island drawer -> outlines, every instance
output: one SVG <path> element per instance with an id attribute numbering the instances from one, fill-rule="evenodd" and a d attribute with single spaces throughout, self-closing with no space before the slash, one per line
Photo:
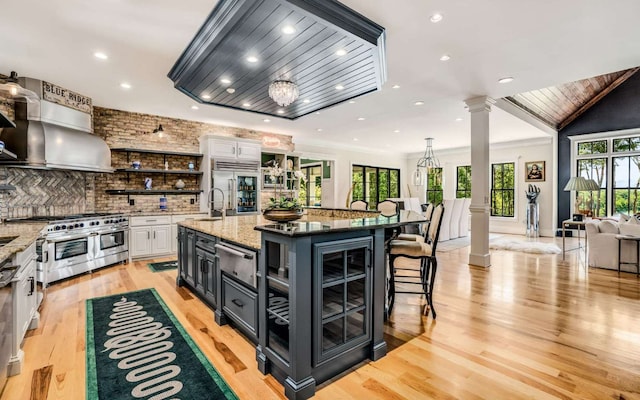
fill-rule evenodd
<path id="1" fill-rule="evenodd" d="M 215 237 L 211 236 L 198 232 L 196 234 L 196 246 L 201 248 L 215 255 L 216 251 L 215 244 L 217 243 L 217 239 Z"/>
<path id="2" fill-rule="evenodd" d="M 171 222 L 171 216 L 167 215 L 160 216 L 136 216 L 130 217 L 130 226 L 143 226 L 164 225 L 169 225 Z"/>
<path id="3" fill-rule="evenodd" d="M 258 316 L 257 309 L 257 294 L 223 273 L 222 276 L 222 308 L 224 313 L 251 333 L 257 335 Z"/>

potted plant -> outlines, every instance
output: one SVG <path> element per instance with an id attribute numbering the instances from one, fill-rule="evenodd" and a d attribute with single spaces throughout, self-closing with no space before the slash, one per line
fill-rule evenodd
<path id="1" fill-rule="evenodd" d="M 284 183 L 278 184 L 278 178 L 284 175 L 284 169 L 280 167 L 277 162 L 273 162 L 272 165 L 267 168 L 267 172 L 273 182 L 276 182 L 274 189 L 274 196 L 270 198 L 269 202 L 263 212 L 264 218 L 271 221 L 280 222 L 289 222 L 301 218 L 303 214 L 303 210 L 297 198 L 286 197 L 283 193 L 283 189 Z M 306 180 L 305 175 L 300 171 L 294 171 L 294 179 Z"/>

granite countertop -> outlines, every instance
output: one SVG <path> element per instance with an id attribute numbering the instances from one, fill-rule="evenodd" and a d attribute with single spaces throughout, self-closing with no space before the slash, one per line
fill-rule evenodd
<path id="1" fill-rule="evenodd" d="M 174 212 L 162 211 L 156 211 L 152 212 L 138 212 L 124 213 L 130 217 L 141 216 L 145 217 L 148 216 L 159 216 L 188 215 L 196 215 L 201 214 L 204 218 L 208 215 L 206 212 L 202 212 L 178 211 Z"/>
<path id="2" fill-rule="evenodd" d="M 0 240 L 14 237 L 13 240 L 0 248 L 0 263 L 8 259 L 17 253 L 23 251 L 35 241 L 39 237 L 42 230 L 47 224 L 46 222 L 15 222 L 0 224 Z"/>
<path id="3" fill-rule="evenodd" d="M 286 224 L 269 222 L 268 224 L 256 226 L 256 230 L 268 232 L 288 236 L 306 236 L 334 232 L 341 232 L 366 229 L 389 228 L 399 227 L 404 225 L 421 223 L 427 221 L 426 217 L 420 213 L 407 210 L 401 210 L 398 215 L 388 216 L 379 215 L 368 218 L 321 218 L 314 216 L 287 223 Z"/>
<path id="4" fill-rule="evenodd" d="M 177 224 L 185 227 L 230 241 L 249 248 L 259 250 L 261 246 L 261 231 L 265 231 L 290 236 L 300 236 L 352 230 L 371 229 L 386 227 L 392 228 L 408 224 L 424 222 L 426 218 L 421 214 L 410 211 L 401 211 L 399 215 L 388 217 L 380 216 L 369 218 L 343 219 L 315 216 L 304 216 L 299 220 L 285 224 L 276 224 L 265 219 L 261 215 L 239 216 L 228 216 L 220 220 L 202 219 L 188 220 Z"/>

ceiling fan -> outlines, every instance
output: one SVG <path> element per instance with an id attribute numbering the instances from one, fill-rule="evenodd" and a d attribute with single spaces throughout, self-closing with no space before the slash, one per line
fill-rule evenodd
<path id="1" fill-rule="evenodd" d="M 11 71 L 10 75 L 0 74 L 0 95 L 7 97 L 16 101 L 25 101 L 30 103 L 39 101 L 38 95 L 32 91 L 22 87 L 18 82 L 18 75 L 15 71 Z"/>

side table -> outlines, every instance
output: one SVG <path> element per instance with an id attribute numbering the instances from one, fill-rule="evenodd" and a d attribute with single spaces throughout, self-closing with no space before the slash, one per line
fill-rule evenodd
<path id="1" fill-rule="evenodd" d="M 637 270 L 637 275 L 640 275 L 640 236 L 622 235 L 617 235 L 615 236 L 618 241 L 618 272 L 621 273 L 621 264 L 628 264 L 635 265 Z M 621 244 L 623 240 L 635 241 L 637 254 L 636 262 L 621 262 Z"/>
<path id="2" fill-rule="evenodd" d="M 586 259 L 587 255 L 586 224 L 587 220 L 579 221 L 575 221 L 571 219 L 566 220 L 562 221 L 562 247 L 563 261 L 565 258 L 565 231 L 567 226 L 574 225 L 578 227 L 578 250 L 580 247 L 580 230 L 585 230 L 585 261 Z"/>

